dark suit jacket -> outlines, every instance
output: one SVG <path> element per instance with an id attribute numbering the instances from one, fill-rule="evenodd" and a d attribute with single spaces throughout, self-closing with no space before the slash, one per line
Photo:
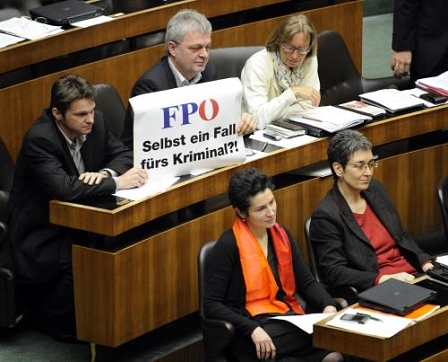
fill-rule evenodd
<path id="1" fill-rule="evenodd" d="M 130 98 L 143 94 L 172 89 L 177 87 L 174 75 L 169 65 L 167 56 L 164 56 L 162 59 L 142 74 L 133 87 Z M 133 118 L 132 107 L 128 105 L 121 137 L 122 142 L 131 149 L 133 149 Z M 203 83 L 211 81 L 219 80 L 215 64 L 209 60 L 205 69 L 202 73 L 202 77 L 199 83 Z"/>
<path id="2" fill-rule="evenodd" d="M 354 217 L 347 203 L 335 183 L 333 187 L 319 204 L 313 213 L 310 226 L 310 238 L 316 254 L 319 270 L 323 278 L 323 282 L 334 287 L 347 286 L 351 285 L 362 291 L 373 286 L 379 271 L 375 251 Z M 362 193 L 365 199 L 397 244 L 401 253 L 412 266 L 420 271 L 423 263 L 432 258 L 427 254 L 423 253 L 404 228 L 396 210 L 384 187 L 377 180 L 372 180 L 368 189 Z"/>
<path id="3" fill-rule="evenodd" d="M 431 72 L 441 59 L 444 53 L 448 48 L 448 1 L 444 0 L 394 0 L 394 7 L 393 32 L 392 47 L 395 51 L 411 50 L 413 54 L 411 66 L 411 71 L 417 72 L 419 77 L 425 77 L 431 75 Z"/>
<path id="4" fill-rule="evenodd" d="M 14 270 L 20 282 L 45 282 L 56 275 L 61 258 L 65 260 L 71 255 L 70 250 L 75 232 L 49 223 L 49 200 L 73 201 L 90 196 L 111 194 L 117 190 L 113 178 L 104 179 L 99 185 L 86 185 L 78 180 L 79 174 L 69 150 L 65 139 L 59 130 L 49 110 L 45 110 L 43 114 L 27 131 L 17 158 L 14 181 L 8 207 L 9 211 L 10 245 Z M 132 153 L 118 140 L 109 133 L 102 113 L 95 112 L 93 129 L 80 150 L 84 161 L 86 172 L 96 172 L 103 168 L 109 168 L 121 174 L 132 167 Z"/>

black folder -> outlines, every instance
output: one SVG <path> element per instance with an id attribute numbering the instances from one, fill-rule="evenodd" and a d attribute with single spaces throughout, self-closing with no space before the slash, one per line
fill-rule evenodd
<path id="1" fill-rule="evenodd" d="M 433 290 L 416 285 L 408 283 L 392 278 L 371 288 L 366 290 L 358 295 L 358 301 L 361 306 L 403 316 L 409 313 L 415 309 L 432 300 L 437 296 L 437 292 Z"/>
<path id="2" fill-rule="evenodd" d="M 71 23 L 90 19 L 101 15 L 104 13 L 105 9 L 101 7 L 78 0 L 67 0 L 35 8 L 29 10 L 32 19 L 40 18 L 44 19 L 48 24 L 62 26 L 70 25 Z"/>

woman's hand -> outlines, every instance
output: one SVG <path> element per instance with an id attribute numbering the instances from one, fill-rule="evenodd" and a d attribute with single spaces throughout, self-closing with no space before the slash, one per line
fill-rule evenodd
<path id="1" fill-rule="evenodd" d="M 414 276 L 408 273 L 404 272 L 400 272 L 400 273 L 384 275 L 379 278 L 379 283 L 382 283 L 389 279 L 393 278 L 399 280 L 406 282 L 412 282 L 415 278 Z"/>
<path id="2" fill-rule="evenodd" d="M 293 86 L 291 88 L 295 95 L 298 100 L 302 99 L 307 100 L 309 100 L 314 107 L 318 107 L 320 103 L 321 97 L 321 96 L 320 92 L 316 89 L 312 87 L 306 86 Z"/>
<path id="3" fill-rule="evenodd" d="M 270 337 L 261 327 L 258 327 L 252 332 L 251 337 L 255 345 L 258 359 L 264 360 L 271 359 L 275 359 L 276 353 L 276 349 Z"/>
<path id="4" fill-rule="evenodd" d="M 323 313 L 333 313 L 337 312 L 337 310 L 335 306 L 329 305 L 327 306 L 323 309 Z"/>

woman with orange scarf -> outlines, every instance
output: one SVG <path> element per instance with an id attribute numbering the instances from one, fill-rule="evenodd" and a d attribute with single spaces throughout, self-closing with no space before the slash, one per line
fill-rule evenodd
<path id="1" fill-rule="evenodd" d="M 231 204 L 234 208 L 237 216 L 232 228 L 228 230 L 220 237 L 207 260 L 206 271 L 206 293 L 204 299 L 204 312 L 207 317 L 227 320 L 235 326 L 236 334 L 230 348 L 237 361 L 282 360 L 287 357 L 288 361 L 303 362 L 336 362 L 343 361 L 342 355 L 335 352 L 314 348 L 312 344 L 312 336 L 291 324 L 270 317 L 283 314 L 304 314 L 310 306 L 315 311 L 332 313 L 336 311 L 333 299 L 314 278 L 302 258 L 297 244 L 290 232 L 276 222 L 276 202 L 273 192 L 274 186 L 269 176 L 259 170 L 252 168 L 237 172 L 230 180 L 228 194 Z"/>

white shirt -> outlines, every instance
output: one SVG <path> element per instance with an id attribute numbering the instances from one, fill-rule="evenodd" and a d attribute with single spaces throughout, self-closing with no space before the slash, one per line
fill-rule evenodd
<path id="1" fill-rule="evenodd" d="M 264 129 L 271 121 L 279 119 L 285 119 L 290 116 L 300 114 L 300 112 L 307 109 L 314 108 L 309 100 L 298 100 L 291 89 L 282 90 L 275 77 L 272 54 L 265 49 L 262 49 L 250 57 L 247 61 L 242 71 L 241 78 L 243 86 L 243 108 L 254 117 L 258 120 L 258 129 Z M 301 85 L 313 87 L 320 91 L 320 82 L 318 77 L 317 68 L 318 64 L 316 55 L 307 58 L 304 62 L 300 71 L 302 78 Z"/>

